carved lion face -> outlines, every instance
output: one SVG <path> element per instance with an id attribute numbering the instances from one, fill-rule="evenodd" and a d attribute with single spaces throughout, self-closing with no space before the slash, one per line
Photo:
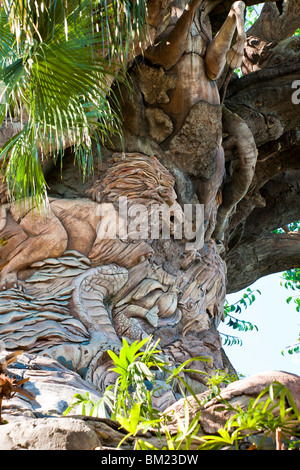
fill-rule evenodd
<path id="1" fill-rule="evenodd" d="M 116 203 L 121 196 L 126 196 L 130 201 L 139 202 L 148 205 L 154 202 L 171 205 L 175 203 L 177 198 L 174 188 L 175 180 L 162 164 L 154 157 L 141 154 L 126 154 L 126 159 L 122 154 L 118 153 L 112 155 L 113 164 L 106 172 L 103 178 L 95 182 L 93 186 L 88 192 L 96 202 L 109 202 Z"/>

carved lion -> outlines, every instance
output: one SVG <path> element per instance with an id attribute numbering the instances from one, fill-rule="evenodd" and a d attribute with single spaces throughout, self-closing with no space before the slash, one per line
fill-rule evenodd
<path id="1" fill-rule="evenodd" d="M 21 287 L 31 265 L 38 261 L 61 256 L 65 250 L 76 250 L 89 258 L 95 266 L 104 264 L 115 263 L 126 268 L 132 267 L 149 258 L 153 252 L 151 246 L 147 241 L 149 234 L 145 234 L 144 240 L 135 240 L 129 237 L 122 239 L 118 236 L 110 238 L 108 233 L 104 236 L 99 237 L 102 228 L 114 229 L 113 225 L 119 221 L 112 219 L 111 204 L 116 207 L 118 199 L 123 196 L 129 200 L 129 210 L 132 203 L 141 204 L 148 209 L 153 202 L 172 206 L 180 215 L 182 211 L 176 200 L 176 194 L 174 190 L 174 179 L 166 169 L 160 164 L 156 158 L 140 154 L 114 154 L 112 164 L 100 180 L 95 183 L 89 192 L 90 199 L 58 199 L 50 198 L 47 211 L 41 215 L 36 207 L 32 207 L 28 201 L 24 201 L 2 205 L 0 209 L 0 237 L 2 241 L 0 249 L 0 288 Z"/>

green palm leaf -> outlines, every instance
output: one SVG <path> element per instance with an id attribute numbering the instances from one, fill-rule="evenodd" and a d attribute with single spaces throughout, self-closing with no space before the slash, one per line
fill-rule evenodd
<path id="1" fill-rule="evenodd" d="M 12 1 L 4 0 L 6 21 L 1 7 L 0 29 L 4 28 L 7 34 L 0 37 L 0 53 L 3 65 L 0 75 L 2 86 L 2 121 L 10 110 L 24 118 L 24 126 L 22 132 L 12 138 L 0 151 L 0 159 L 3 163 L 2 167 L 11 197 L 20 198 L 32 196 L 37 204 L 45 199 L 47 191 L 40 160 L 51 153 L 55 161 L 62 156 L 66 147 L 73 147 L 76 159 L 84 177 L 93 170 L 93 150 L 92 141 L 96 142 L 99 154 L 102 145 L 114 135 L 121 135 L 121 129 L 118 113 L 118 104 L 109 87 L 113 80 L 125 81 L 124 65 L 127 57 L 128 45 L 132 43 L 135 33 L 142 34 L 145 15 L 145 1 L 135 2 L 121 0 L 117 2 L 77 0 L 58 2 L 54 0 L 32 2 L 25 0 Z M 14 54 L 7 54 L 8 44 L 13 45 Z"/>

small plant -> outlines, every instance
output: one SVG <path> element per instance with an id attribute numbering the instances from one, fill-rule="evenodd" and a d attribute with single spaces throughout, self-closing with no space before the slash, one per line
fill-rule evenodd
<path id="1" fill-rule="evenodd" d="M 278 448 L 281 448 L 281 439 L 287 441 L 291 447 L 296 446 L 298 441 L 290 441 L 290 437 L 296 437 L 300 424 L 300 414 L 288 389 L 276 381 L 261 392 L 256 399 L 250 399 L 248 407 L 245 411 L 238 405 L 233 406 L 221 396 L 221 384 L 226 385 L 238 379 L 235 375 L 231 375 L 221 370 L 216 372 L 214 376 L 205 378 L 210 391 L 201 402 L 184 378 L 184 374 L 190 372 L 204 373 L 188 367 L 190 363 L 196 360 L 207 361 L 204 357 L 192 358 L 178 367 L 171 370 L 170 365 L 163 360 L 158 345 L 159 341 L 153 343 L 151 337 L 139 342 L 135 342 L 130 345 L 123 338 L 123 345 L 118 356 L 110 350 L 109 354 L 114 363 L 113 371 L 118 375 L 115 383 L 107 388 L 102 398 L 94 403 L 89 393 L 75 395 L 72 403 L 64 414 L 68 413 L 76 406 L 80 406 L 82 413 L 97 416 L 106 416 L 109 410 L 111 419 L 116 420 L 127 433 L 118 446 L 119 448 L 129 438 L 133 439 L 134 450 L 188 450 L 193 442 L 193 449 L 197 444 L 199 450 L 217 450 L 228 446 L 237 449 L 246 437 L 253 440 L 252 448 L 259 449 L 267 437 L 272 434 Z M 156 386 L 154 368 L 170 373 L 166 381 L 174 387 L 178 385 L 184 398 L 184 417 L 179 416 L 173 409 L 172 415 L 160 412 L 153 407 L 152 398 Z M 219 430 L 217 435 L 199 436 L 201 407 L 212 398 L 217 398 L 220 402 L 231 414 L 224 427 Z M 149 430 L 155 433 L 161 444 L 157 448 L 143 437 Z M 258 447 L 252 437 L 258 433 L 263 433 L 263 437 Z M 170 420 L 174 426 L 174 417 L 177 425 L 176 433 L 171 433 L 169 429 Z M 197 402 L 191 405 L 190 399 L 185 394 L 187 390 Z M 191 419 L 190 411 L 197 406 Z M 268 393 L 267 400 L 261 400 Z"/>
<path id="2" fill-rule="evenodd" d="M 199 447 L 200 450 L 217 450 L 227 446 L 232 446 L 237 450 L 239 447 L 239 442 L 248 436 L 253 442 L 251 448 L 260 450 L 267 437 L 271 435 L 276 443 L 277 450 L 282 450 L 282 441 L 283 437 L 287 443 L 295 447 L 295 442 L 289 441 L 291 437 L 299 436 L 300 413 L 296 406 L 289 390 L 283 385 L 277 382 L 273 382 L 270 386 L 265 388 L 256 398 L 250 399 L 247 409 L 243 410 L 240 406 L 232 407 L 228 402 L 228 409 L 234 413 L 228 420 L 223 428 L 219 429 L 217 436 L 202 436 L 203 443 Z M 258 433 L 264 433 L 259 445 L 256 444 L 253 436 Z M 260 400 L 267 394 L 270 396 L 264 401 Z M 286 407 L 286 403 L 289 403 L 289 408 Z"/>
<path id="3" fill-rule="evenodd" d="M 171 436 L 168 430 L 167 424 L 169 417 L 160 412 L 153 407 L 152 398 L 155 391 L 160 390 L 156 383 L 155 376 L 155 370 L 163 371 L 168 375 L 166 382 L 173 390 L 177 385 L 183 396 L 187 390 L 195 399 L 201 405 L 194 392 L 184 378 L 185 373 L 196 373 L 205 374 L 204 372 L 189 368 L 189 363 L 197 361 L 211 361 L 207 357 L 197 357 L 186 361 L 178 367 L 171 368 L 169 363 L 162 359 L 162 351 L 158 349 L 159 340 L 154 343 L 150 337 L 138 342 L 133 342 L 130 346 L 124 337 L 119 355 L 109 350 L 108 353 L 113 361 L 112 371 L 116 372 L 117 378 L 114 384 L 108 386 L 100 400 L 96 402 L 92 399 L 90 393 L 75 394 L 71 404 L 64 412 L 65 416 L 76 407 L 82 414 L 101 417 L 108 417 L 118 422 L 128 433 L 119 445 L 130 437 L 134 437 L 134 449 L 150 449 L 152 445 L 144 441 L 140 436 L 150 428 L 156 430 L 157 435 L 163 443 L 162 434 L 166 436 L 166 444 L 169 449 L 187 447 L 189 443 L 195 436 L 199 420 L 195 417 L 190 424 L 187 420 L 188 412 L 184 423 L 178 416 L 178 431 L 175 436 Z"/>
<path id="4" fill-rule="evenodd" d="M 139 407 L 137 406 L 131 411 L 130 419 L 125 419 L 121 416 L 118 416 L 118 420 L 124 429 L 128 431 L 128 433 L 119 444 L 118 447 L 122 445 L 125 440 L 132 436 L 134 437 L 134 450 L 189 450 L 192 442 L 198 441 L 201 439 L 197 436 L 200 426 L 199 418 L 200 416 L 200 412 L 197 413 L 190 423 L 188 404 L 185 400 L 184 405 L 185 416 L 183 420 L 175 411 L 174 413 L 177 423 L 177 431 L 175 435 L 171 435 L 167 424 L 170 417 L 162 414 L 158 419 L 151 421 L 147 421 L 139 416 Z M 157 447 L 141 438 L 140 433 L 144 433 L 155 426 L 159 429 L 157 434 L 160 438 L 161 446 Z"/>
<path id="5" fill-rule="evenodd" d="M 149 405 L 151 401 L 151 396 L 155 390 L 155 376 L 152 368 L 159 369 L 167 364 L 162 361 L 160 354 L 162 353 L 157 347 L 159 342 L 153 343 L 151 338 L 147 338 L 139 342 L 137 341 L 129 345 L 125 338 L 122 339 L 122 347 L 118 356 L 112 351 L 108 350 L 108 353 L 113 361 L 114 366 L 111 370 L 117 373 L 117 377 L 115 384 L 108 386 L 100 400 L 96 402 L 93 401 L 89 393 L 75 395 L 72 402 L 64 414 L 68 414 L 75 406 L 80 406 L 83 413 L 93 416 L 107 417 L 108 413 L 111 419 L 115 420 L 117 415 L 122 415 L 127 416 L 133 405 L 138 404 L 140 407 L 140 414 L 146 417 L 150 416 L 151 412 L 154 412 Z"/>
<path id="6" fill-rule="evenodd" d="M 140 404 L 140 410 L 146 417 L 149 411 L 147 406 L 155 385 L 155 375 L 151 368 L 160 369 L 165 364 L 161 357 L 161 351 L 157 348 L 159 341 L 152 343 L 152 338 L 147 338 L 139 342 L 135 341 L 133 344 L 129 345 L 123 337 L 123 344 L 118 357 L 114 352 L 109 350 L 108 353 L 114 362 L 114 366 L 111 370 L 117 373 L 118 377 L 115 384 L 115 406 L 113 412 L 113 417 L 122 412 L 125 416 L 127 412 L 135 403 Z M 142 349 L 146 345 L 145 351 Z"/>
<path id="7" fill-rule="evenodd" d="M 238 376 L 234 374 L 228 374 L 226 371 L 222 370 L 216 370 L 214 375 L 211 377 L 207 378 L 206 383 L 206 384 L 212 392 L 208 395 L 208 399 L 219 396 L 220 395 L 221 385 L 227 385 L 237 380 L 238 380 Z"/>
<path id="8" fill-rule="evenodd" d="M 105 417 L 109 416 L 111 419 L 116 420 L 118 415 L 129 418 L 132 407 L 139 404 L 139 416 L 149 420 L 157 419 L 158 413 L 152 406 L 152 397 L 155 391 L 160 389 L 156 386 L 155 371 L 164 371 L 168 376 L 165 383 L 174 389 L 178 386 L 182 394 L 187 390 L 197 398 L 189 385 L 184 378 L 184 373 L 195 373 L 206 374 L 195 369 L 186 368 L 190 363 L 198 360 L 207 362 L 211 359 L 203 357 L 196 357 L 186 361 L 178 367 L 171 368 L 169 364 L 161 357 L 162 351 L 158 349 L 159 340 L 153 343 L 151 336 L 139 342 L 135 341 L 130 346 L 124 337 L 122 340 L 122 346 L 118 356 L 112 351 L 108 350 L 109 355 L 113 361 L 114 365 L 111 370 L 117 373 L 117 378 L 115 383 L 107 387 L 103 395 L 100 400 L 96 402 L 92 400 L 91 395 L 87 392 L 84 394 L 75 394 L 72 402 L 69 407 L 65 410 L 64 415 L 68 414 L 74 407 L 79 407 L 82 413 L 92 416 Z M 137 406 L 134 411 L 137 412 Z"/>
<path id="9" fill-rule="evenodd" d="M 78 407 L 78 411 L 85 415 L 104 417 L 109 417 L 119 423 L 128 433 L 119 444 L 119 448 L 127 438 L 134 438 L 134 450 L 155 450 L 154 446 L 142 437 L 149 429 L 154 430 L 161 443 L 160 449 L 171 450 L 188 449 L 191 442 L 199 440 L 197 433 L 200 427 L 199 417 L 200 411 L 190 420 L 188 406 L 192 406 L 189 401 L 186 392 L 193 396 L 198 406 L 202 406 L 204 401 L 200 402 L 185 378 L 185 373 L 199 373 L 208 376 L 205 372 L 190 368 L 191 363 L 197 361 L 210 361 L 210 358 L 200 357 L 192 358 L 186 361 L 178 367 L 171 368 L 169 364 L 163 360 L 158 345 L 159 341 L 153 343 L 151 337 L 139 342 L 135 342 L 130 345 L 124 338 L 122 347 L 118 355 L 111 351 L 107 351 L 114 363 L 112 370 L 118 374 L 115 384 L 108 386 L 101 399 L 96 402 L 92 399 L 90 393 L 78 394 L 74 395 L 73 401 L 64 413 L 64 415 L 68 414 L 74 407 Z M 167 375 L 166 384 L 170 385 L 172 389 L 178 388 L 184 397 L 184 407 L 185 415 L 183 420 L 175 411 L 173 413 L 177 423 L 177 431 L 175 435 L 171 435 L 167 425 L 172 417 L 154 409 L 152 401 L 153 393 L 158 389 L 155 378 L 155 370 L 164 371 Z M 222 371 L 218 371 L 215 377 L 211 377 L 207 379 L 208 386 L 211 390 L 210 398 L 219 394 L 221 382 L 226 383 L 235 379 Z"/>

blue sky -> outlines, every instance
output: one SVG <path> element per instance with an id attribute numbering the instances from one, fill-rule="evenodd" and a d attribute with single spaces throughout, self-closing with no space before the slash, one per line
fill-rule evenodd
<path id="1" fill-rule="evenodd" d="M 256 296 L 256 300 L 247 309 L 243 309 L 241 314 L 232 313 L 238 318 L 249 321 L 257 326 L 258 330 L 243 332 L 237 331 L 223 323 L 219 327 L 219 331 L 228 334 L 238 336 L 242 341 L 243 345 L 224 346 L 225 352 L 238 373 L 247 376 L 266 371 L 275 370 L 282 370 L 300 375 L 300 354 L 289 355 L 286 351 L 284 356 L 280 353 L 288 346 L 297 341 L 300 331 L 300 313 L 296 312 L 294 303 L 287 304 L 286 299 L 294 292 L 281 287 L 282 273 L 276 273 L 260 279 L 250 286 L 253 290 L 258 289 L 262 292 Z M 229 295 L 227 299 L 230 304 L 240 299 L 245 291 Z"/>

